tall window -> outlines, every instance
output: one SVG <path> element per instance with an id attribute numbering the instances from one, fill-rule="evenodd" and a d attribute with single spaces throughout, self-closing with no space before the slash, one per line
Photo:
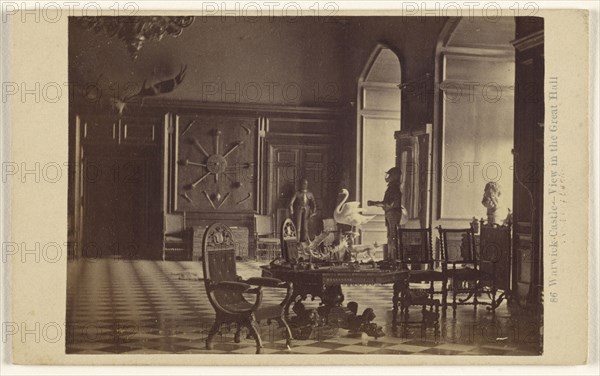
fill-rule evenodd
<path id="1" fill-rule="evenodd" d="M 515 36 L 514 18 L 506 17 L 495 23 L 491 23 L 484 19 L 475 17 L 453 20 L 451 24 L 454 28 L 449 35 L 440 37 L 448 39 L 439 46 L 437 53 L 438 64 L 441 68 L 438 87 L 442 98 L 438 120 L 435 125 L 440 154 L 437 163 L 440 172 L 439 191 L 433 205 L 437 205 L 438 221 L 456 221 L 460 224 L 473 217 L 484 217 L 486 209 L 481 205 L 485 184 L 493 180 L 502 186 L 501 205 L 502 217 L 506 216 L 507 210 L 512 204 L 512 157 L 514 121 L 514 49 L 510 43 Z"/>
<path id="2" fill-rule="evenodd" d="M 357 185 L 359 189 L 359 198 L 365 205 L 367 200 L 382 200 L 386 187 L 384 180 L 385 172 L 395 165 L 395 147 L 394 132 L 400 130 L 400 91 L 398 87 L 401 81 L 401 71 L 400 62 L 396 54 L 388 48 L 382 45 L 378 45 L 373 52 L 358 81 L 358 130 L 357 148 L 358 152 L 357 169 Z M 379 216 L 363 227 L 362 241 L 386 243 L 386 232 L 383 216 L 383 212 L 380 208 L 369 207 L 367 212 Z"/>

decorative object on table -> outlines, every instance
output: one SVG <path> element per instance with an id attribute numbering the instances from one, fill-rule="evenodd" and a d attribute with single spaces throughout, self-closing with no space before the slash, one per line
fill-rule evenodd
<path id="1" fill-rule="evenodd" d="M 321 245 L 325 242 L 325 240 L 332 237 L 332 234 L 323 232 L 315 237 L 312 241 L 308 242 L 300 243 L 304 255 L 306 259 L 310 261 L 314 260 L 323 261 L 329 261 L 330 256 L 327 251 L 322 249 Z"/>
<path id="2" fill-rule="evenodd" d="M 377 266 L 380 270 L 395 270 L 399 269 L 399 267 L 395 260 L 385 259 L 376 262 Z"/>
<path id="3" fill-rule="evenodd" d="M 365 260 L 375 266 L 374 252 L 381 246 L 375 242 L 375 243 L 371 244 L 359 245 L 352 245 L 349 249 L 351 255 L 355 262 L 365 261 Z"/>
<path id="4" fill-rule="evenodd" d="M 473 217 L 470 223 L 473 230 L 476 235 L 477 233 L 478 235 L 480 226 L 479 228 L 480 221 L 475 217 Z"/>
<path id="5" fill-rule="evenodd" d="M 194 16 L 130 16 L 108 17 L 86 17 L 75 17 L 84 27 L 99 33 L 103 32 L 110 37 L 116 37 L 124 42 L 130 55 L 133 60 L 137 59 L 139 51 L 147 41 L 159 41 L 165 36 L 177 37 L 182 34 L 184 28 L 189 27 L 194 21 Z"/>
<path id="6" fill-rule="evenodd" d="M 300 257 L 302 253 L 302 248 L 298 240 L 297 231 L 295 225 L 291 219 L 288 218 L 283 221 L 281 232 L 281 237 L 282 257 L 285 261 L 289 265 L 297 264 Z"/>
<path id="7" fill-rule="evenodd" d="M 288 205 L 290 213 L 292 217 L 297 230 L 297 234 L 298 240 L 302 242 L 310 240 L 309 233 L 309 219 L 315 215 L 317 210 L 316 201 L 312 192 L 308 191 L 308 180 L 304 178 L 300 180 L 301 188 L 295 192 Z"/>
<path id="8" fill-rule="evenodd" d="M 376 243 L 363 245 L 353 245 L 355 233 L 351 232 L 344 233 L 338 244 L 333 244 L 334 234 L 332 230 L 324 231 L 312 240 L 305 242 L 301 242 L 297 240 L 297 230 L 292 220 L 288 218 L 283 222 L 281 234 L 282 256 L 288 265 L 297 269 L 310 269 L 315 268 L 315 264 L 326 265 L 333 263 L 348 262 L 353 261 L 357 263 L 361 261 L 367 261 L 375 268 L 374 252 L 381 246 Z M 325 247 L 324 243 L 331 244 Z"/>
<path id="9" fill-rule="evenodd" d="M 346 243 L 347 247 L 344 254 L 344 259 L 352 258 L 356 237 L 359 236 L 358 230 L 360 226 L 366 223 L 376 216 L 367 216 L 360 214 L 366 210 L 366 209 L 358 207 L 361 205 L 358 201 L 347 202 L 349 195 L 349 190 L 343 188 L 340 193 L 343 197 L 341 202 L 336 207 L 333 214 L 334 220 L 338 223 L 351 226 L 351 229 L 343 234 L 343 238 L 340 242 L 340 244 Z"/>
<path id="10" fill-rule="evenodd" d="M 345 188 L 341 190 L 340 194 L 344 196 L 341 202 L 337 206 L 334 211 L 333 217 L 337 223 L 348 225 L 352 227 L 352 232 L 356 232 L 357 228 L 374 218 L 376 216 L 366 216 L 361 214 L 366 210 L 359 207 L 360 203 L 356 201 L 347 202 L 349 195 L 349 191 Z"/>
<path id="11" fill-rule="evenodd" d="M 215 321 L 208 334 L 206 341 L 206 349 L 212 349 L 212 340 L 224 324 L 234 324 L 238 327 L 234 337 L 236 343 L 241 342 L 241 331 L 244 326 L 248 329 L 250 337 L 256 341 L 256 353 L 262 353 L 262 340 L 260 335 L 259 324 L 261 320 L 275 320 L 285 329 L 286 341 L 286 347 L 290 349 L 292 338 L 292 333 L 286 321 L 285 308 L 289 307 L 292 291 L 292 284 L 273 278 L 255 277 L 244 280 L 236 274 L 235 244 L 231 230 L 224 224 L 216 223 L 208 227 L 204 235 L 202 244 L 203 254 L 203 269 L 205 286 L 209 301 L 215 310 L 216 316 Z M 262 287 L 275 288 L 282 288 L 288 290 L 281 304 L 262 304 Z M 253 301 L 247 301 L 243 294 L 256 296 Z"/>

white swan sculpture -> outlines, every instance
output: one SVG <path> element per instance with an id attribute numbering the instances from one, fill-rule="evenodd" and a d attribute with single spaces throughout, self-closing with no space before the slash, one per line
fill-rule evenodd
<path id="1" fill-rule="evenodd" d="M 344 196 L 342 200 L 337 206 L 333 213 L 334 220 L 338 223 L 349 225 L 355 228 L 360 226 L 366 223 L 376 216 L 366 216 L 361 214 L 365 209 L 359 207 L 360 203 L 356 201 L 346 202 L 349 196 L 349 191 L 345 188 L 341 190 L 340 194 Z"/>

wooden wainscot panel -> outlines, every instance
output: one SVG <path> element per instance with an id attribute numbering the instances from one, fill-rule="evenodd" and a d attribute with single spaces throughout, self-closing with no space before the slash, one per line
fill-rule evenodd
<path id="1" fill-rule="evenodd" d="M 116 143 L 118 134 L 118 121 L 112 121 L 108 119 L 91 118 L 83 117 L 83 141 L 87 143 Z"/>
<path id="2" fill-rule="evenodd" d="M 150 122 L 143 122 L 123 121 L 121 129 L 122 133 L 121 138 L 121 143 L 126 144 L 141 144 L 152 145 L 157 143 L 157 137 L 158 133 L 157 124 Z"/>
<path id="3" fill-rule="evenodd" d="M 513 268 L 514 272 L 513 277 L 513 285 L 521 302 L 524 303 L 531 287 L 533 275 L 533 257 L 534 246 L 532 228 L 531 222 L 517 222 L 514 229 L 515 233 L 513 244 L 515 255 L 513 261 Z"/>
<path id="4" fill-rule="evenodd" d="M 327 119 L 313 119 L 291 118 L 269 118 L 268 121 L 267 135 L 272 136 L 283 135 L 287 136 L 316 137 L 321 137 L 324 135 L 335 135 L 336 133 L 337 124 L 335 120 Z"/>

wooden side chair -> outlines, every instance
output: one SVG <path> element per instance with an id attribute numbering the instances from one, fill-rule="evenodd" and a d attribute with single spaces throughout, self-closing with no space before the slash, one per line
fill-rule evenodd
<path id="1" fill-rule="evenodd" d="M 442 271 L 434 268 L 432 233 L 431 228 L 419 229 L 406 229 L 398 226 L 396 240 L 396 263 L 402 269 L 410 271 L 408 280 L 404 282 L 405 286 L 394 288 L 392 327 L 397 326 L 397 319 L 398 303 L 400 303 L 400 314 L 404 323 L 408 325 L 409 310 L 410 306 L 421 306 L 422 320 L 422 331 L 429 325 L 434 327 L 436 336 L 439 335 L 439 305 L 445 306 L 447 292 L 446 285 L 446 277 Z M 411 288 L 410 283 L 423 283 L 427 283 L 427 288 L 421 289 Z M 435 298 L 435 294 L 441 294 L 441 300 Z M 435 290 L 436 282 L 442 287 Z"/>
<path id="2" fill-rule="evenodd" d="M 186 228 L 185 219 L 185 213 L 163 213 L 163 236 L 162 261 L 187 261 L 192 260 L 192 243 L 193 233 L 191 228 Z"/>
<path id="3" fill-rule="evenodd" d="M 481 262 L 478 258 L 475 242 L 475 237 L 473 228 L 452 229 L 443 229 L 440 225 L 438 229 L 440 237 L 441 251 L 443 259 L 442 267 L 446 278 L 451 281 L 452 291 L 452 299 L 453 317 L 456 317 L 456 310 L 458 305 L 473 305 L 476 311 L 478 305 L 489 305 L 490 303 L 479 301 L 479 297 L 485 290 L 486 283 L 494 286 L 494 276 L 493 274 L 481 269 Z M 459 299 L 458 294 L 468 294 L 465 298 Z"/>
<path id="4" fill-rule="evenodd" d="M 202 244 L 204 281 L 208 298 L 216 313 L 215 321 L 208 334 L 206 341 L 206 349 L 213 349 L 212 340 L 223 324 L 234 324 L 238 326 L 234 338 L 235 343 L 241 342 L 241 331 L 244 326 L 249 330 L 249 337 L 255 338 L 256 346 L 256 353 L 262 353 L 262 342 L 259 327 L 259 323 L 263 320 L 276 320 L 280 326 L 285 328 L 286 346 L 290 348 L 292 339 L 292 335 L 284 314 L 284 308 L 291 299 L 292 289 L 292 284 L 273 278 L 255 277 L 244 280 L 237 275 L 235 253 L 236 253 L 234 241 L 231 230 L 224 224 L 216 223 L 208 227 L 204 235 Z M 280 288 L 288 289 L 285 297 L 280 304 L 263 304 L 263 287 Z M 248 301 L 244 295 L 255 295 L 254 301 Z"/>
<path id="5" fill-rule="evenodd" d="M 273 223 L 273 215 L 254 215 L 254 222 L 256 249 L 255 257 L 257 260 L 262 259 L 271 260 L 276 258 L 281 249 L 281 243 L 279 238 L 275 234 Z"/>

